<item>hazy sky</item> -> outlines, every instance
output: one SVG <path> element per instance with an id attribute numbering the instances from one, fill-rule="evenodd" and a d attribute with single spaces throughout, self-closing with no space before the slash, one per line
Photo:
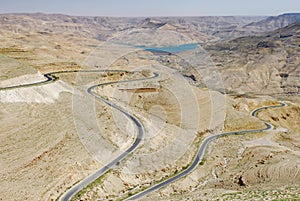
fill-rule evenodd
<path id="1" fill-rule="evenodd" d="M 300 0 L 0 0 L 0 13 L 38 12 L 51 13 L 60 13 L 74 15 L 107 16 L 191 16 L 214 15 L 276 15 L 288 12 L 300 12 Z"/>

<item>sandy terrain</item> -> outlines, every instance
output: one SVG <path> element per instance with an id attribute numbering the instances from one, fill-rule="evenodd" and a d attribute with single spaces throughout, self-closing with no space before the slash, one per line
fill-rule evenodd
<path id="1" fill-rule="evenodd" d="M 217 200 L 221 198 L 225 200 L 241 200 L 239 199 L 253 200 L 283 198 L 299 198 L 300 195 L 298 190 L 300 174 L 299 169 L 299 142 L 299 114 L 298 116 L 299 104 L 297 105 L 292 104 L 285 108 L 271 109 L 259 113 L 259 118 L 270 121 L 268 112 L 272 113 L 273 118 L 278 117 L 277 123 L 271 121 L 276 127 L 275 130 L 262 133 L 250 134 L 243 136 L 230 136 L 219 139 L 212 143 L 209 148 L 207 157 L 205 163 L 187 177 L 147 197 L 142 200 L 161 199 L 165 200 L 174 199 L 182 199 L 189 200 L 202 199 Z M 226 121 L 225 127 L 229 126 L 230 130 L 239 130 L 241 125 L 245 128 L 249 128 L 249 116 L 246 121 L 246 113 L 237 116 L 243 120 L 237 119 L 236 100 L 229 107 L 228 115 L 234 123 Z M 271 104 L 263 101 L 242 99 L 237 101 L 241 107 L 238 112 L 245 111 L 251 111 L 251 107 Z M 253 118 L 253 122 L 250 127 L 263 127 L 258 119 Z M 290 114 L 289 125 L 283 117 L 285 113 Z M 291 137 L 294 140 L 290 141 Z M 189 194 L 186 196 L 182 195 Z"/>
<path id="2" fill-rule="evenodd" d="M 298 87 L 297 72 L 299 62 L 297 28 L 292 39 L 281 39 L 275 31 L 268 40 L 274 40 L 277 46 L 270 50 L 264 43 L 256 46 L 261 38 L 244 38 L 210 47 L 209 52 L 201 48 L 196 52 L 191 51 L 175 54 L 162 54 L 144 51 L 139 48 L 123 46 L 117 43 L 125 40 L 134 44 L 165 45 L 175 45 L 194 42 L 213 43 L 226 33 L 226 26 L 217 30 L 205 26 L 211 22 L 206 18 L 180 20 L 167 18 L 168 22 L 157 29 L 153 28 L 161 24 L 160 20 L 146 19 L 140 22 L 136 19 L 85 18 L 66 16 L 37 14 L 32 16 L 0 16 L 0 87 L 29 83 L 44 80 L 43 73 L 60 70 L 97 69 L 116 69 L 140 72 L 74 73 L 57 75 L 59 80 L 50 84 L 9 90 L 0 90 L 0 186 L 0 200 L 55 200 L 69 188 L 120 154 L 130 146 L 136 135 L 136 129 L 130 119 L 88 95 L 86 91 L 87 87 L 100 83 L 149 77 L 154 72 L 159 72 L 159 76 L 152 79 L 127 83 L 119 83 L 98 87 L 95 92 L 134 115 L 144 124 L 145 138 L 138 149 L 127 158 L 81 193 L 79 200 L 118 200 L 179 172 L 190 164 L 201 141 L 207 136 L 223 131 L 264 128 L 264 120 L 276 126 L 274 130 L 240 136 L 235 135 L 216 139 L 209 145 L 203 162 L 189 175 L 143 198 L 143 200 L 235 200 L 287 199 L 299 198 L 300 174 L 300 101 L 297 92 Z M 237 26 L 234 35 L 250 33 L 240 27 L 250 22 L 250 18 L 220 18 L 218 24 L 228 20 Z M 280 101 L 286 101 L 287 107 L 263 110 L 254 118 L 248 114 L 254 109 L 266 105 L 276 105 Z M 289 72 L 289 77 L 285 79 L 283 72 L 285 64 Z M 117 37 L 121 33 L 126 33 L 109 42 L 103 42 L 110 37 Z M 225 49 L 241 44 L 239 48 Z M 257 32 L 252 26 L 250 32 Z M 213 37 L 214 31 L 220 31 Z"/>

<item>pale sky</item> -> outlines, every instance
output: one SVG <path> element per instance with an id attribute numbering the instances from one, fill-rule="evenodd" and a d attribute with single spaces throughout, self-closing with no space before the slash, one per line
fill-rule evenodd
<path id="1" fill-rule="evenodd" d="M 291 12 L 296 12 L 300 13 L 300 0 L 0 0 L 0 13 L 31 13 L 35 12 L 52 13 L 59 13 L 73 15 L 96 16 L 126 16 L 124 17 L 133 16 L 206 16 L 251 15 L 263 15 L 268 16 Z"/>

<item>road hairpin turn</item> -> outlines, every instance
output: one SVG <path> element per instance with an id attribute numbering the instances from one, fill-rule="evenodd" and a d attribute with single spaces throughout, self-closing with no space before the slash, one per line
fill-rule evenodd
<path id="1" fill-rule="evenodd" d="M 72 187 L 61 196 L 60 199 L 62 201 L 67 201 L 71 200 L 73 196 L 89 184 L 91 183 L 104 174 L 109 170 L 119 163 L 135 150 L 143 139 L 144 137 L 144 128 L 141 122 L 132 114 L 131 114 L 122 108 L 112 103 L 94 92 L 95 88 L 102 86 L 120 83 L 133 82 L 146 80 L 154 78 L 160 75 L 157 73 L 153 73 L 153 76 L 145 78 L 140 78 L 129 80 L 125 80 L 109 82 L 99 84 L 89 87 L 86 91 L 97 99 L 103 102 L 114 109 L 115 109 L 122 113 L 132 121 L 136 127 L 138 132 L 131 146 L 117 157 L 103 167 L 99 169 L 95 172 Z M 74 73 L 89 73 L 93 72 L 97 73 L 102 72 L 128 72 L 130 71 L 116 70 L 73 70 L 69 71 L 60 71 L 52 72 L 44 74 L 45 80 L 31 83 L 12 86 L 5 87 L 0 89 L 1 90 L 9 90 L 28 87 L 38 86 L 54 82 L 59 79 L 55 74 Z"/>
<path id="2" fill-rule="evenodd" d="M 116 105 L 117 104 L 112 103 L 96 93 L 94 89 L 98 87 L 108 85 L 120 83 L 134 82 L 141 81 L 154 78 L 160 75 L 157 73 L 153 73 L 153 76 L 145 78 L 140 78 L 129 80 L 125 80 L 108 82 L 95 85 L 91 86 L 86 89 L 87 93 L 93 96 L 98 100 L 103 102 L 112 108 L 117 110 L 122 113 L 133 122 L 136 127 L 138 132 L 136 137 L 134 141 L 131 146 L 117 157 L 103 167 L 99 169 L 95 172 L 72 187 L 60 197 L 59 201 L 69 201 L 74 196 L 81 190 L 111 169 L 118 164 L 136 149 L 140 143 L 143 139 L 144 135 L 144 129 L 142 123 L 136 117 L 125 110 L 121 107 Z M 146 195 L 162 188 L 173 182 L 177 181 L 190 173 L 200 164 L 203 159 L 204 154 L 207 146 L 211 141 L 217 138 L 230 135 L 240 135 L 248 133 L 254 133 L 263 132 L 268 130 L 272 130 L 274 127 L 272 124 L 265 122 L 264 123 L 267 127 L 262 129 L 246 130 L 220 133 L 209 136 L 204 139 L 199 147 L 198 151 L 191 164 L 184 170 L 171 177 L 168 178 L 136 194 L 130 196 L 125 200 L 135 200 L 141 198 Z M 60 71 L 52 72 L 44 74 L 45 80 L 31 83 L 12 86 L 0 88 L 0 90 L 9 90 L 19 88 L 38 86 L 54 82 L 60 78 L 55 75 L 59 74 L 70 73 L 113 72 L 128 72 L 130 71 L 116 70 L 72 70 L 70 71 Z M 254 110 L 249 114 L 252 116 L 256 116 L 260 111 L 271 108 L 275 108 L 287 106 L 287 104 L 282 102 L 278 105 L 272 106 L 265 106 L 258 108 Z"/>

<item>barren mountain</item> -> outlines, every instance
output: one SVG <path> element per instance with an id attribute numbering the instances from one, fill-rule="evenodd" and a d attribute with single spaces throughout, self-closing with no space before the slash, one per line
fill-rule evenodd
<path id="1" fill-rule="evenodd" d="M 0 22 L 1 30 L 11 31 L 17 33 L 21 33 L 25 34 L 34 32 L 45 35 L 53 33 L 67 33 L 71 34 L 91 37 L 103 40 L 110 36 L 112 32 L 118 31 L 123 29 L 129 27 L 138 22 L 139 18 L 124 18 L 102 17 L 89 17 L 73 16 L 58 14 L 44 14 L 38 13 L 36 14 L 10 14 L 0 15 Z"/>
<path id="2" fill-rule="evenodd" d="M 142 18 L 128 18 L 106 17 L 91 17 L 73 16 L 58 14 L 47 14 L 37 13 L 35 14 L 10 14 L 0 15 L 0 26 L 2 30 L 8 30 L 17 33 L 29 33 L 36 32 L 41 34 L 62 33 L 66 32 L 73 34 L 81 35 L 96 38 L 103 41 L 112 36 L 112 34 L 120 31 L 137 28 L 158 28 L 163 27 L 181 32 L 182 33 L 189 34 L 196 39 L 200 36 L 200 42 L 202 42 L 204 36 L 209 40 L 215 41 L 215 39 L 232 39 L 236 37 L 243 36 L 283 27 L 299 20 L 299 14 L 286 14 L 276 17 L 271 17 L 267 18 L 263 16 L 259 16 L 255 17 L 251 16 L 234 16 L 216 17 L 212 16 L 206 17 L 180 17 Z"/>
<path id="3" fill-rule="evenodd" d="M 266 17 L 216 17 L 175 17 L 170 18 L 166 17 L 162 18 L 126 18 L 104 17 L 89 17 L 73 16 L 58 14 L 47 14 L 38 13 L 34 14 L 10 14 L 0 15 L 0 26 L 1 30 L 11 31 L 17 33 L 23 33 L 23 34 L 35 32 L 44 35 L 54 33 L 66 33 L 96 38 L 102 41 L 112 36 L 113 33 L 130 29 L 131 30 L 137 28 L 162 28 L 176 30 L 182 33 L 189 34 L 196 39 L 200 37 L 200 42 L 207 42 L 202 38 L 205 37 L 209 40 L 214 40 L 217 38 L 232 38 L 236 36 L 240 36 L 238 32 L 233 34 L 233 30 L 237 29 L 251 22 L 256 22 Z"/>
<path id="4" fill-rule="evenodd" d="M 300 73 L 299 69 L 300 61 L 300 49 L 299 45 L 300 41 L 299 28 L 300 22 L 297 22 L 286 27 L 258 36 L 241 37 L 227 42 L 220 43 L 206 47 L 215 63 L 222 74 L 226 88 L 230 91 L 234 91 L 242 93 L 249 92 L 263 94 L 292 94 L 299 95 L 300 89 L 299 77 Z"/>
<path id="5" fill-rule="evenodd" d="M 284 27 L 294 23 L 300 20 L 300 14 L 298 13 L 286 13 L 288 14 L 284 14 L 277 16 L 265 17 L 249 18 L 243 17 L 245 18 L 236 18 L 240 20 L 239 21 L 238 25 L 229 20 L 226 22 L 230 22 L 231 26 L 221 26 L 210 33 L 221 38 L 222 39 L 232 39 L 243 36 L 247 36 L 260 35 L 266 32 Z M 249 20 L 253 21 L 249 23 Z M 248 24 L 244 24 L 247 23 L 248 21 Z"/>
<path id="6" fill-rule="evenodd" d="M 94 92 L 133 115 L 140 121 L 145 132 L 145 138 L 137 149 L 79 194 L 78 200 L 119 200 L 185 170 L 191 162 L 204 138 L 225 131 L 238 131 L 248 129 L 261 129 L 265 127 L 263 120 L 274 125 L 274 130 L 221 137 L 209 144 L 204 159 L 192 173 L 149 195 L 143 200 L 196 200 L 200 199 L 217 200 L 252 200 L 258 195 L 262 199 L 299 198 L 299 158 L 300 154 L 299 115 L 299 70 L 300 50 L 299 21 L 277 30 L 278 23 L 274 23 L 266 33 L 260 28 L 259 21 L 267 17 L 196 17 L 132 18 L 86 17 L 36 13 L 38 14 L 10 14 L 0 15 L 0 121 L 0 183 L 0 200 L 56 200 L 71 187 L 124 151 L 132 144 L 137 132 L 132 119 L 100 101 L 95 101 L 86 91 L 88 86 L 108 82 L 109 84 L 95 88 Z M 125 72 L 74 73 L 54 75 L 57 81 L 40 85 L 7 89 L 6 87 L 45 80 L 44 73 L 55 71 L 75 71 L 85 69 L 98 70 L 108 68 Z M 155 51 L 157 47 L 177 47 L 188 43 L 195 43 L 196 49 L 183 50 L 179 53 Z M 278 105 L 281 100 L 287 102 L 287 107 L 265 109 L 252 117 L 248 114 L 258 107 Z M 159 72 L 159 76 L 147 79 L 153 72 Z M 130 44 L 127 51 L 120 43 Z M 222 90 L 222 81 L 225 85 L 227 91 Z M 152 50 L 135 47 L 146 47 L 151 46 Z M 140 79 L 133 82 L 123 82 L 132 79 Z M 283 20 L 282 24 L 293 22 Z"/>
<path id="7" fill-rule="evenodd" d="M 246 27 L 252 27 L 266 31 L 273 29 L 283 28 L 284 27 L 294 23 L 300 20 L 300 13 L 286 13 L 288 14 L 284 14 L 277 16 L 272 16 L 257 22 L 253 22 L 245 26 Z"/>
<path id="8" fill-rule="evenodd" d="M 158 22 L 161 26 L 166 25 L 170 25 L 177 28 L 174 30 L 180 31 L 184 31 L 185 33 L 204 34 L 210 36 L 214 39 L 232 39 L 239 36 L 245 35 L 253 33 L 247 30 L 242 27 L 252 22 L 256 22 L 267 17 L 260 16 L 256 17 L 250 16 L 223 16 L 225 17 L 220 16 L 216 17 L 217 16 L 210 16 L 208 17 L 171 17 L 151 18 L 147 18 L 142 24 L 148 21 L 153 21 Z"/>

